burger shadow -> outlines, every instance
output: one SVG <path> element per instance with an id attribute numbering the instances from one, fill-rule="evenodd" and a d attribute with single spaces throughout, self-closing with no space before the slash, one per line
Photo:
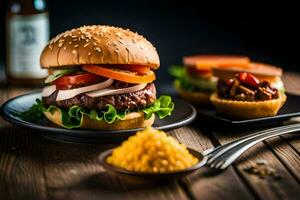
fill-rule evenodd
<path id="1" fill-rule="evenodd" d="M 35 160 L 37 159 L 34 151 L 30 151 L 33 145 L 39 148 L 41 144 L 41 138 L 30 130 L 25 128 L 21 128 L 16 126 L 5 126 L 0 128 L 0 140 L 5 141 L 4 145 L 6 146 L 8 150 L 8 154 L 12 154 L 15 156 L 21 156 L 30 159 Z"/>
<path id="2" fill-rule="evenodd" d="M 170 187 L 174 186 L 179 183 L 180 184 L 184 183 L 197 181 L 208 178 L 215 177 L 224 173 L 224 171 L 214 170 L 205 166 L 195 172 L 180 179 L 173 179 L 167 180 L 153 181 L 140 179 L 133 179 L 126 177 L 121 177 L 105 172 L 95 175 L 89 177 L 80 183 L 80 185 L 84 185 L 84 187 L 92 190 L 99 188 L 111 191 L 118 192 L 124 192 L 124 190 L 129 191 L 143 191 L 159 189 L 159 190 L 165 187 Z M 75 185 L 70 189 L 76 189 L 76 185 Z"/>
<path id="3" fill-rule="evenodd" d="M 76 165 L 86 161 L 92 160 L 96 158 L 100 153 L 108 149 L 115 147 L 118 144 L 90 144 L 68 143 L 45 138 L 42 135 L 45 133 L 39 131 L 35 131 L 31 129 L 27 128 L 23 128 L 15 126 L 5 126 L 0 128 L 0 140 L 5 141 L 4 145 L 5 145 L 8 150 L 9 156 L 15 156 L 22 157 L 22 159 L 27 160 L 31 163 L 39 162 L 43 161 L 44 164 L 48 165 L 55 164 L 68 163 Z M 32 150 L 36 148 L 36 151 Z"/>
<path id="4" fill-rule="evenodd" d="M 88 177 L 80 182 L 67 188 L 67 189 L 72 190 L 77 190 L 78 188 L 90 190 L 103 190 L 112 192 L 116 192 L 137 191 L 144 191 L 151 190 L 160 189 L 163 187 L 167 187 L 176 183 L 175 181 L 162 181 L 158 182 L 143 180 L 134 179 L 116 176 L 105 171 L 104 172 Z"/>

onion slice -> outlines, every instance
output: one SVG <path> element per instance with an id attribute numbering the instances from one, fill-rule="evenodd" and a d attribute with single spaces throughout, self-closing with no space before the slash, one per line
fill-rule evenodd
<path id="1" fill-rule="evenodd" d="M 79 94 L 92 91 L 97 90 L 103 89 L 108 87 L 112 84 L 114 80 L 112 79 L 107 79 L 106 81 L 92 85 L 84 87 L 74 89 L 66 90 L 59 90 L 57 96 L 56 101 L 59 101 L 69 99 Z"/>
<path id="2" fill-rule="evenodd" d="M 114 88 L 108 88 L 100 90 L 89 92 L 85 94 L 91 97 L 98 97 L 112 95 L 122 94 L 134 92 L 138 91 L 145 88 L 147 84 L 143 84 L 138 84 L 130 87 L 118 89 Z"/>
<path id="3" fill-rule="evenodd" d="M 43 88 L 42 92 L 41 96 L 42 94 L 42 97 L 47 97 L 54 93 L 56 90 L 56 85 L 49 85 L 51 86 L 47 86 Z"/>

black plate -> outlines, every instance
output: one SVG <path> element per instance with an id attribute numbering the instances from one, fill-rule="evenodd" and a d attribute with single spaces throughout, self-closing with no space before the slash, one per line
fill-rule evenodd
<path id="1" fill-rule="evenodd" d="M 148 173 L 129 171 L 128 170 L 117 167 L 111 165 L 106 162 L 107 157 L 111 155 L 113 149 L 110 149 L 100 154 L 98 161 L 107 171 L 114 175 L 119 176 L 126 179 L 132 179 L 146 181 L 169 181 L 179 179 L 194 172 L 198 169 L 205 165 L 206 161 L 206 160 L 203 159 L 203 155 L 197 151 L 192 149 L 188 148 L 189 152 L 199 160 L 199 162 L 195 165 L 191 167 L 184 170 L 174 172 L 162 173 Z"/>
<path id="2" fill-rule="evenodd" d="M 291 94 L 287 94 L 287 100 L 285 104 L 279 111 L 277 115 L 272 117 L 268 117 L 252 119 L 239 119 L 217 113 L 215 109 L 211 107 L 203 108 L 198 108 L 197 111 L 199 115 L 199 117 L 212 123 L 216 123 L 220 126 L 216 126 L 219 128 L 256 128 L 263 127 L 284 121 L 292 117 L 300 116 L 300 96 L 295 95 Z"/>
<path id="3" fill-rule="evenodd" d="M 41 98 L 41 94 L 38 92 L 36 92 L 16 97 L 8 101 L 1 106 L 0 111 L 1 116 L 6 120 L 12 123 L 17 125 L 34 129 L 39 133 L 48 138 L 53 139 L 64 141 L 80 143 L 106 143 L 119 142 L 126 139 L 137 131 L 142 129 L 141 128 L 126 130 L 120 130 L 112 131 L 102 130 L 80 129 L 66 129 L 56 126 L 45 118 L 40 122 L 33 123 L 22 119 L 19 117 L 14 115 L 15 112 L 21 112 L 26 110 L 32 106 L 36 98 Z M 166 130 L 180 127 L 186 125 L 190 123 L 195 119 L 196 115 L 196 111 L 194 107 L 190 104 L 182 100 L 174 98 L 173 100 L 175 107 L 171 116 L 161 120 L 157 116 L 156 118 L 153 127 L 162 130 Z"/>

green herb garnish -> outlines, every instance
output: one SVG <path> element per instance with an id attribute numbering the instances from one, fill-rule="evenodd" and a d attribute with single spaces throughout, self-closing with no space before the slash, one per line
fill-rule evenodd
<path id="1" fill-rule="evenodd" d="M 30 122 L 36 121 L 40 121 L 42 119 L 43 113 L 42 114 L 44 107 L 43 109 L 43 104 L 41 100 L 42 99 L 36 99 L 36 103 L 31 106 L 28 110 L 21 112 L 15 112 L 14 114 L 27 121 L 32 121 Z"/>

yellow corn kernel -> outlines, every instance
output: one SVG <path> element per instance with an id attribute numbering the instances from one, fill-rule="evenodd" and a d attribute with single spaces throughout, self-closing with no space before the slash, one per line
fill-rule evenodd
<path id="1" fill-rule="evenodd" d="M 194 165 L 198 162 L 198 159 L 191 155 L 184 144 L 180 144 L 177 140 L 168 135 L 162 131 L 156 130 L 151 127 L 149 127 L 144 130 L 137 132 L 136 136 L 131 136 L 127 141 L 123 142 L 121 146 L 115 148 L 111 156 L 107 158 L 107 162 L 112 165 L 132 171 L 142 172 L 157 173 L 163 173 L 176 171 L 185 169 Z"/>

